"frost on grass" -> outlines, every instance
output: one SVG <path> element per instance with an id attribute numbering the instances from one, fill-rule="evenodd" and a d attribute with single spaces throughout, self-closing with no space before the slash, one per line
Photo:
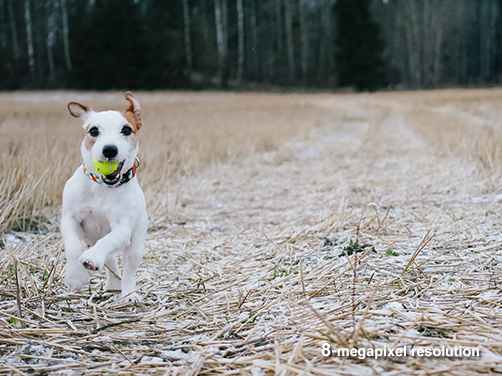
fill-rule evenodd
<path id="1" fill-rule="evenodd" d="M 452 126 L 441 128 L 428 113 L 418 114 L 411 103 L 433 105 L 433 114 L 441 113 L 441 105 L 455 106 L 471 92 L 457 92 L 355 95 L 312 95 L 298 96 L 326 120 L 311 129 L 307 139 L 284 141 L 276 149 L 210 162 L 167 182 L 168 191 L 158 195 L 167 211 L 153 210 L 145 258 L 137 277 L 144 300 L 136 306 L 120 303 L 113 293 L 104 291 L 104 274 L 94 274 L 88 291 L 71 293 L 62 281 L 65 265 L 59 233 L 26 236 L 13 232 L 3 235 L 0 244 L 0 373 L 104 374 L 234 374 L 333 374 L 349 375 L 396 374 L 464 374 L 502 372 L 502 334 L 500 322 L 502 307 L 500 257 L 499 170 L 476 157 L 479 150 L 468 153 Z M 324 342 L 340 348 L 432 348 L 461 346 L 480 348 L 481 359 L 425 357 L 342 358 L 321 356 Z M 467 120 L 463 127 L 480 125 Z M 223 97 L 218 103 L 223 107 L 228 99 Z M 487 90 L 487 102 L 494 93 Z M 451 148 L 452 139 L 459 148 Z"/>

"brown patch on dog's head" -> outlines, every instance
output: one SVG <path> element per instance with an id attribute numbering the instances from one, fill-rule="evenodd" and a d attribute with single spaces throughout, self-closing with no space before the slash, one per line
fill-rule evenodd
<path id="1" fill-rule="evenodd" d="M 96 142 L 97 138 L 95 137 L 90 136 L 89 133 L 86 132 L 84 139 L 84 145 L 86 149 L 90 151 Z"/>
<path id="2" fill-rule="evenodd" d="M 130 137 L 130 141 L 134 148 L 136 148 L 138 144 L 138 139 L 136 133 L 132 133 L 129 137 Z"/>
<path id="3" fill-rule="evenodd" d="M 133 134 L 136 134 L 139 129 L 140 127 L 141 129 L 141 122 L 139 128 L 137 125 L 136 118 L 133 113 L 129 112 L 131 111 L 127 111 L 123 114 L 126 119 L 128 123 L 132 125 Z"/>
<path id="4" fill-rule="evenodd" d="M 141 111 L 139 103 L 134 97 L 132 93 L 129 90 L 125 95 L 126 100 L 128 100 L 130 104 L 127 110 L 125 111 L 124 116 L 127 120 L 133 127 L 133 133 L 137 133 L 142 126 L 141 115 Z"/>
<path id="5" fill-rule="evenodd" d="M 76 102 L 72 102 L 68 103 L 68 109 L 70 113 L 73 117 L 80 118 L 82 118 L 85 122 L 85 119 L 89 117 L 91 115 L 92 109 L 89 107 Z"/>

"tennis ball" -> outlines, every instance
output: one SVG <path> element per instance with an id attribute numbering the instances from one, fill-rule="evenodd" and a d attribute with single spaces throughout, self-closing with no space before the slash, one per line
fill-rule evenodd
<path id="1" fill-rule="evenodd" d="M 103 175 L 107 176 L 112 174 L 117 170 L 119 163 L 115 161 L 108 161 L 102 162 L 97 159 L 93 159 L 92 161 L 92 165 L 95 171 L 102 175 Z"/>

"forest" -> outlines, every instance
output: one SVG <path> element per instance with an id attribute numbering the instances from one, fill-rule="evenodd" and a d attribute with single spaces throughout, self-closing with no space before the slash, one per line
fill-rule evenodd
<path id="1" fill-rule="evenodd" d="M 348 87 L 361 91 L 384 89 L 420 89 L 498 85 L 502 79 L 502 1 L 496 0 L 147 0 L 0 0 L 0 90 L 65 88 L 103 90 L 118 89 L 197 89 L 214 88 L 252 90 L 265 90 L 281 88 L 310 88 L 327 90 Z"/>

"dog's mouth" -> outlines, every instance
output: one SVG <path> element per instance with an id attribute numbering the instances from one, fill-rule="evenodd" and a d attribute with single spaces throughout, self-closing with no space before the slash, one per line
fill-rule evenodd
<path id="1" fill-rule="evenodd" d="M 108 175 L 101 175 L 102 179 L 103 182 L 108 185 L 112 185 L 117 184 L 121 177 L 121 172 L 125 161 L 121 161 L 123 162 L 120 162 L 117 168 L 112 174 Z"/>

